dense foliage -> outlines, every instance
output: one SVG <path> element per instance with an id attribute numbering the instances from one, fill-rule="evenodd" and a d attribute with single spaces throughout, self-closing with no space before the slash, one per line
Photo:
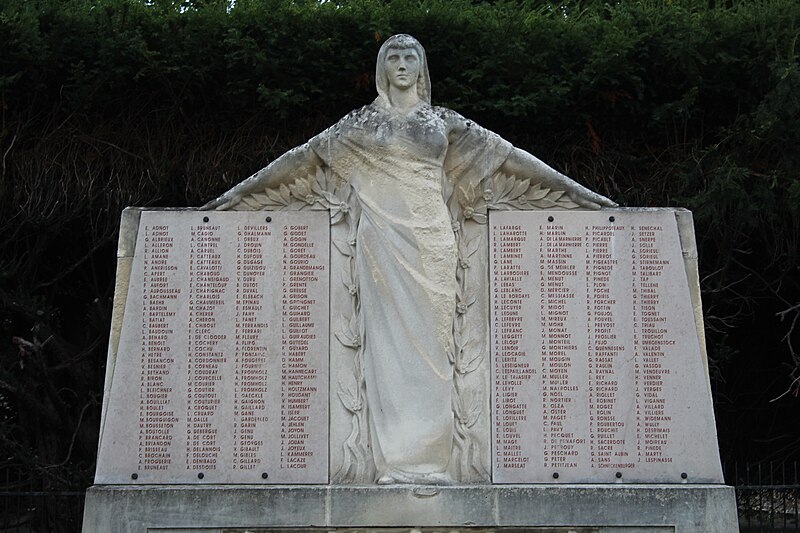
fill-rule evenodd
<path id="1" fill-rule="evenodd" d="M 428 51 L 435 103 L 448 106 L 492 129 L 590 187 L 630 206 L 686 206 L 695 212 L 708 338 L 723 451 L 726 458 L 787 458 L 799 455 L 797 357 L 790 344 L 800 345 L 800 206 L 800 68 L 797 52 L 800 4 L 793 0 L 711 3 L 670 1 L 553 3 L 532 0 L 485 2 L 462 0 L 332 2 L 269 0 L 206 1 L 66 0 L 0 0 L 0 428 L 0 462 L 23 464 L 47 478 L 53 487 L 86 486 L 93 470 L 113 288 L 115 239 L 120 211 L 125 205 L 197 206 L 373 97 L 374 59 L 381 42 L 392 33 L 408 32 L 420 39 Z"/>

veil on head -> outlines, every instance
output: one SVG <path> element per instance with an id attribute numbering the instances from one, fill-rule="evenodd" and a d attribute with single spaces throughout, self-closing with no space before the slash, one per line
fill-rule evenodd
<path id="1" fill-rule="evenodd" d="M 386 40 L 381 47 L 378 54 L 376 66 L 376 80 L 377 92 L 388 102 L 389 83 L 385 70 L 385 61 L 390 49 L 414 48 L 419 56 L 420 60 L 420 64 L 419 75 L 417 81 L 417 93 L 420 99 L 429 104 L 431 103 L 431 85 L 426 56 L 424 49 L 420 43 L 413 37 L 407 34 L 397 34 Z"/>

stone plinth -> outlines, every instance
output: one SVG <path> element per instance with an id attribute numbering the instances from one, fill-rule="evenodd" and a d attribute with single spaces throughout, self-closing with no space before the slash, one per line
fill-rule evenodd
<path id="1" fill-rule="evenodd" d="M 184 485 L 128 486 L 96 486 L 88 490 L 83 533 L 203 532 L 208 533 L 270 531 L 278 528 L 375 531 L 389 528 L 476 531 L 487 529 L 565 532 L 633 532 L 728 533 L 737 530 L 733 488 L 717 485 L 675 485 L 649 484 L 583 485 L 552 485 L 457 486 L 451 487 L 407 486 L 372 487 L 356 486 L 188 486 Z"/>

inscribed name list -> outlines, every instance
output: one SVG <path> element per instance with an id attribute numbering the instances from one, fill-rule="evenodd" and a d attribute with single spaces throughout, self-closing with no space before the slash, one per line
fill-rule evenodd
<path id="1" fill-rule="evenodd" d="M 142 212 L 141 216 L 108 411 L 102 432 L 96 483 L 326 483 L 328 478 L 328 370 L 329 217 L 325 212 L 264 212 Z"/>
<path id="2" fill-rule="evenodd" d="M 708 379 L 703 365 L 675 212 L 671 210 L 630 211 L 616 210 L 599 212 L 492 212 L 490 217 L 493 480 L 498 483 L 555 482 L 722 482 Z"/>

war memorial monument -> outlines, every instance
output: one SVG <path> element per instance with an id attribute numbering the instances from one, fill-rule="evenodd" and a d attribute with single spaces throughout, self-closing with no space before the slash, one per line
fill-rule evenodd
<path id="1" fill-rule="evenodd" d="M 120 232 L 116 288 L 95 485 L 87 493 L 84 532 L 448 531 L 737 532 L 734 490 L 723 484 L 708 377 L 692 215 L 683 209 L 620 208 L 454 111 L 430 105 L 431 87 L 424 50 L 412 36 L 396 35 L 382 45 L 376 65 L 377 98 L 200 209 L 125 209 Z"/>

